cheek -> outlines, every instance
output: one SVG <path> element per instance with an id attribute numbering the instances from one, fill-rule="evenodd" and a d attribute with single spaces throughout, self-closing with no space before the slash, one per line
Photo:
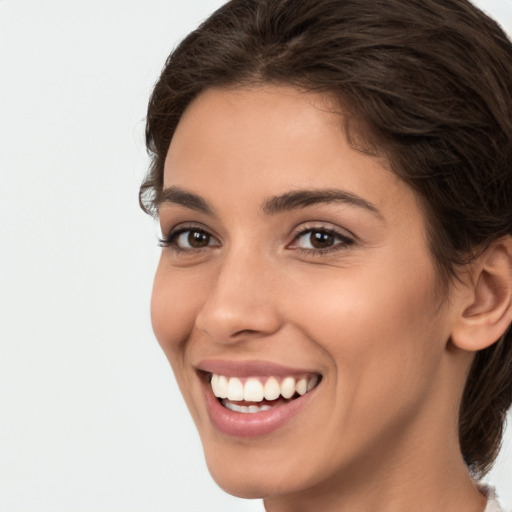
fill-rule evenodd
<path id="1" fill-rule="evenodd" d="M 175 373 L 184 356 L 184 349 L 189 336 L 193 328 L 197 314 L 201 306 L 202 297 L 201 293 L 202 287 L 187 275 L 178 271 L 170 271 L 163 255 L 155 273 L 151 302 L 151 318 L 153 330 L 157 339 L 173 368 Z"/>
<path id="2" fill-rule="evenodd" d="M 395 398 L 405 381 L 410 400 L 426 391 L 442 355 L 446 333 L 442 322 L 435 321 L 437 304 L 435 285 L 435 274 L 429 261 L 406 269 L 397 264 L 395 257 L 387 267 L 381 259 L 382 265 L 374 267 L 366 266 L 359 271 L 351 269 L 334 280 L 323 279 L 310 284 L 308 300 L 302 302 L 299 318 L 309 319 L 306 328 L 309 337 L 322 346 L 337 371 L 327 374 L 335 381 L 331 383 L 342 395 L 342 403 L 357 410 L 365 403 L 370 409 Z"/>

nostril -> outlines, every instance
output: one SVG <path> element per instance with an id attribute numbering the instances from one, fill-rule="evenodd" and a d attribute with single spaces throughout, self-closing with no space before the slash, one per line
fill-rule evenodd
<path id="1" fill-rule="evenodd" d="M 232 334 L 232 337 L 243 337 L 252 335 L 258 333 L 258 331 L 249 329 L 244 329 L 242 330 L 241 330 Z"/>

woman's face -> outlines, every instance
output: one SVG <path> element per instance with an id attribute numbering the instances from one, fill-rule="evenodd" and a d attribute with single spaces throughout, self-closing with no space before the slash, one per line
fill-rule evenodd
<path id="1" fill-rule="evenodd" d="M 209 470 L 226 491 L 245 497 L 282 495 L 350 483 L 363 474 L 367 476 L 427 453 L 449 429 L 441 418 L 455 416 L 454 377 L 449 375 L 447 345 L 454 315 L 449 301 L 442 302 L 437 291 L 435 269 L 427 247 L 424 218 L 413 191 L 377 159 L 356 151 L 346 142 L 341 115 L 331 113 L 323 96 L 275 86 L 206 91 L 188 107 L 172 139 L 165 165 L 163 198 L 159 211 L 164 246 L 155 279 L 152 302 L 152 318 L 155 334 L 170 362 L 201 437 Z"/>

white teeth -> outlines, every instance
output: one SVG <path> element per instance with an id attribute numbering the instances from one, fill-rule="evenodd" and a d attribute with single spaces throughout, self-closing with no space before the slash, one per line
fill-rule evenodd
<path id="1" fill-rule="evenodd" d="M 227 398 L 228 386 L 228 379 L 224 376 L 219 376 L 219 380 L 218 385 L 219 385 L 220 393 L 219 397 L 222 398 Z"/>
<path id="2" fill-rule="evenodd" d="M 218 383 L 219 379 L 219 375 L 217 374 L 213 374 L 210 383 L 215 396 L 219 396 L 219 387 Z"/>
<path id="3" fill-rule="evenodd" d="M 280 395 L 281 389 L 280 391 L 280 386 L 278 382 L 274 377 L 270 377 L 266 382 L 264 388 L 264 396 L 266 400 L 273 400 L 277 399 Z"/>
<path id="4" fill-rule="evenodd" d="M 281 386 L 281 395 L 286 399 L 288 399 L 292 397 L 295 392 L 295 379 L 292 377 L 286 377 L 282 382 L 280 388 Z"/>
<path id="5" fill-rule="evenodd" d="M 233 403 L 229 401 L 223 401 L 223 405 L 227 408 L 235 412 L 248 413 L 250 414 L 268 410 L 272 408 L 267 405 L 258 406 L 256 405 L 247 406 L 243 406 Z"/>
<path id="6" fill-rule="evenodd" d="M 221 398 L 227 398 L 228 382 L 226 377 L 221 375 L 213 374 L 212 376 L 211 383 L 212 389 L 215 396 Z"/>
<path id="7" fill-rule="evenodd" d="M 277 399 L 281 396 L 286 399 L 292 398 L 296 393 L 301 396 L 312 390 L 318 384 L 319 376 L 315 375 L 309 378 L 303 377 L 297 380 L 290 376 L 283 379 L 280 384 L 276 377 L 269 377 L 264 382 L 262 378 L 251 377 L 247 379 L 244 384 L 238 377 L 228 377 L 217 374 L 212 374 L 211 381 L 212 391 L 216 397 L 233 401 L 260 402 L 264 400 L 272 401 Z"/>
<path id="8" fill-rule="evenodd" d="M 237 378 L 231 377 L 228 382 L 227 399 L 235 401 L 242 401 L 244 398 L 244 387 L 241 381 Z"/>
<path id="9" fill-rule="evenodd" d="M 264 391 L 263 386 L 259 380 L 255 378 L 249 378 L 245 383 L 243 396 L 245 401 L 252 402 L 259 402 L 263 400 L 264 396 Z"/>
<path id="10" fill-rule="evenodd" d="M 296 384 L 296 390 L 298 394 L 303 395 L 307 392 L 307 379 L 305 378 L 301 378 Z"/>

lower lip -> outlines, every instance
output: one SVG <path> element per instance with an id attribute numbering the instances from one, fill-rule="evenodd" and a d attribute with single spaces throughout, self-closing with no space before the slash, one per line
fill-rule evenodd
<path id="1" fill-rule="evenodd" d="M 207 408 L 211 420 L 214 427 L 222 433 L 230 436 L 243 437 L 254 437 L 269 434 L 279 429 L 285 425 L 291 420 L 307 405 L 314 390 L 285 404 L 277 405 L 269 410 L 252 413 L 242 413 L 230 410 L 222 405 L 212 392 L 210 384 L 206 383 L 204 387 Z"/>

